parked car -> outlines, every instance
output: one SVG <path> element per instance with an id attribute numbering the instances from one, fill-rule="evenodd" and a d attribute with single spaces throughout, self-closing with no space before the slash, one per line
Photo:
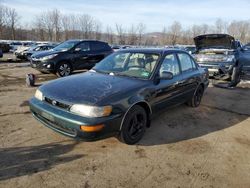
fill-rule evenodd
<path id="1" fill-rule="evenodd" d="M 240 65 L 242 65 L 241 77 L 244 79 L 249 80 L 250 78 L 250 44 L 247 44 L 241 48 L 239 54 L 239 59 Z"/>
<path id="2" fill-rule="evenodd" d="M 10 50 L 10 45 L 6 43 L 0 43 L 0 49 L 1 49 L 3 53 L 8 53 Z"/>
<path id="3" fill-rule="evenodd" d="M 209 82 L 207 69 L 200 68 L 191 55 L 184 51 L 179 50 L 161 49 L 127 49 L 114 53 L 103 60 L 88 72 L 52 81 L 39 87 L 34 96 L 30 101 L 30 109 L 34 117 L 48 127 L 64 135 L 74 138 L 81 138 L 85 140 L 94 140 L 113 135 L 119 135 L 120 140 L 128 144 L 133 144 L 137 142 L 142 138 L 147 127 L 149 127 L 151 117 L 161 109 L 179 104 L 186 103 L 192 107 L 198 107 L 201 101 L 204 92 L 207 87 Z"/>
<path id="4" fill-rule="evenodd" d="M 11 42 L 10 45 L 10 50 L 11 52 L 15 52 L 19 46 L 22 46 L 22 43 L 20 42 Z"/>
<path id="5" fill-rule="evenodd" d="M 36 53 L 37 53 L 50 50 L 54 48 L 55 46 L 56 45 L 46 44 L 40 44 L 42 45 L 37 45 L 32 47 L 27 50 L 23 51 L 23 53 L 22 54 L 25 59 L 30 60 L 31 60 L 31 56 Z"/>
<path id="6" fill-rule="evenodd" d="M 31 48 L 35 47 L 37 45 L 32 45 L 34 46 L 21 46 L 17 47 L 17 48 L 14 52 L 14 56 L 15 54 L 16 58 L 21 59 L 26 59 L 26 56 L 23 54 L 26 52 Z"/>
<path id="7" fill-rule="evenodd" d="M 201 35 L 194 38 L 195 43 L 197 50 L 195 56 L 197 63 L 202 67 L 208 68 L 210 76 L 219 79 L 231 80 L 231 86 L 235 86 L 239 83 L 241 74 L 247 74 L 247 71 L 250 64 L 250 53 L 247 52 L 247 50 L 243 49 L 241 43 L 236 40 L 232 36 L 225 34 L 209 34 L 207 35 Z"/>
<path id="8" fill-rule="evenodd" d="M 118 51 L 119 50 L 125 49 L 132 48 L 132 46 L 126 45 L 113 45 L 112 48 L 114 52 Z"/>
<path id="9" fill-rule="evenodd" d="M 0 50 L 0 58 L 4 57 L 3 56 L 3 53 L 1 48 Z"/>
<path id="10" fill-rule="evenodd" d="M 187 46 L 183 49 L 186 51 L 190 54 L 195 54 L 196 50 L 196 47 L 191 45 L 189 46 Z"/>
<path id="11" fill-rule="evenodd" d="M 55 47 L 53 50 L 44 52 L 37 54 L 32 55 L 31 62 L 31 67 L 32 67 L 42 72 L 51 73 L 56 73 L 60 77 L 69 76 L 74 70 L 85 69 L 91 69 L 97 63 L 107 56 L 113 52 L 110 46 L 106 43 L 101 41 L 93 40 L 69 40 L 62 43 Z"/>

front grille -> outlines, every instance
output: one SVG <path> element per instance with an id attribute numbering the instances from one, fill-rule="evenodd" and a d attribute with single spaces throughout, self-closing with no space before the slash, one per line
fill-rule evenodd
<path id="1" fill-rule="evenodd" d="M 199 62 L 205 62 L 203 63 L 210 62 L 221 62 L 226 61 L 227 57 L 228 56 L 222 55 L 218 55 L 220 54 L 214 55 L 209 55 L 201 54 L 196 56 L 196 60 Z"/>
<path id="2" fill-rule="evenodd" d="M 54 106 L 56 106 L 60 108 L 62 108 L 68 110 L 69 110 L 70 106 L 70 105 L 64 103 L 51 99 L 47 97 L 44 98 L 45 102 L 46 102 Z"/>

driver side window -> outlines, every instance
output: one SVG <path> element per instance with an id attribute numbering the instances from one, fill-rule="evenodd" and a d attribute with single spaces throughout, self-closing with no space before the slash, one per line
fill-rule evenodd
<path id="1" fill-rule="evenodd" d="M 83 42 L 79 44 L 76 48 L 77 49 L 79 49 L 79 51 L 86 52 L 86 51 L 90 51 L 90 46 L 88 42 Z"/>
<path id="2" fill-rule="evenodd" d="M 162 63 L 161 67 L 160 68 L 160 72 L 167 71 L 167 72 L 171 72 L 173 75 L 174 76 L 178 75 L 180 74 L 180 70 L 177 58 L 175 54 L 168 54 L 170 55 L 166 55 L 163 62 Z"/>

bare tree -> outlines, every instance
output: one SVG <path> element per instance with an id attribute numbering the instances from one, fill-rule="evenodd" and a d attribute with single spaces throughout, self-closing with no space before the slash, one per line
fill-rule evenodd
<path id="1" fill-rule="evenodd" d="M 175 21 L 170 27 L 170 28 L 171 44 L 174 45 L 176 44 L 179 36 L 180 36 L 182 28 L 181 24 L 179 22 Z"/>
<path id="2" fill-rule="evenodd" d="M 102 36 L 102 26 L 101 22 L 97 21 L 99 20 L 94 20 L 94 37 L 96 40 L 100 40 Z"/>
<path id="3" fill-rule="evenodd" d="M 7 8 L 6 12 L 7 20 L 6 22 L 8 27 L 10 27 L 11 31 L 11 36 L 12 40 L 15 40 L 16 38 L 16 29 L 18 22 L 20 18 L 18 15 L 17 11 L 15 9 L 11 8 Z"/>
<path id="4" fill-rule="evenodd" d="M 201 27 L 201 34 L 205 34 L 209 33 L 209 26 L 206 24 L 202 24 Z"/>
<path id="5" fill-rule="evenodd" d="M 168 32 L 166 27 L 164 27 L 161 33 L 160 40 L 160 44 L 166 46 L 164 45 L 168 44 Z"/>
<path id="6" fill-rule="evenodd" d="M 221 19 L 217 19 L 215 23 L 215 32 L 218 33 L 225 33 L 227 30 L 227 23 Z"/>
<path id="7" fill-rule="evenodd" d="M 250 38 L 250 21 L 234 21 L 229 25 L 228 30 L 229 34 L 233 35 L 236 38 L 242 41 L 243 42 L 249 42 Z"/>
<path id="8" fill-rule="evenodd" d="M 133 45 L 135 45 L 137 42 L 137 38 L 136 27 L 132 24 L 129 30 L 128 37 L 128 44 Z"/>
<path id="9" fill-rule="evenodd" d="M 46 31 L 45 26 L 43 20 L 43 18 L 39 16 L 36 16 L 36 18 L 34 22 L 35 28 L 37 29 L 35 29 L 37 34 L 38 40 L 44 41 L 45 39 L 46 41 Z"/>
<path id="10" fill-rule="evenodd" d="M 109 26 L 107 26 L 106 31 L 106 39 L 105 39 L 108 43 L 113 44 L 114 44 L 114 34 L 112 28 Z"/>
<path id="11" fill-rule="evenodd" d="M 48 15 L 51 20 L 53 27 L 54 33 L 53 31 L 54 35 L 54 39 L 55 41 L 59 41 L 60 40 L 60 36 L 61 20 L 61 14 L 59 10 L 57 9 L 52 10 L 50 13 L 49 11 L 49 15 Z"/>
<path id="12" fill-rule="evenodd" d="M 146 29 L 146 25 L 142 23 L 139 23 L 137 27 L 138 33 L 138 45 L 142 45 L 143 37 L 144 34 Z"/>
<path id="13" fill-rule="evenodd" d="M 124 45 L 126 41 L 125 40 L 125 30 L 121 24 L 116 24 L 116 28 L 118 41 L 119 44 Z"/>
<path id="14" fill-rule="evenodd" d="M 62 15 L 62 26 L 64 33 L 64 40 L 68 40 L 70 36 L 70 17 L 68 15 L 64 15 L 63 17 Z"/>
<path id="15" fill-rule="evenodd" d="M 91 38 L 91 34 L 93 30 L 94 24 L 93 19 L 90 15 L 86 14 L 82 15 L 80 15 L 79 18 L 79 23 L 80 29 L 82 33 L 82 37 L 85 39 L 87 39 Z"/>
<path id="16" fill-rule="evenodd" d="M 0 3 L 0 38 L 3 38 L 3 31 L 6 24 L 6 10 L 7 10 L 5 6 Z"/>

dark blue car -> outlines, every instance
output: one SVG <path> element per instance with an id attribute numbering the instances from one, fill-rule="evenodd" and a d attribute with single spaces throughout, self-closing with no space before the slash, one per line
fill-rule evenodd
<path id="1" fill-rule="evenodd" d="M 150 121 L 153 114 L 162 109 L 170 107 L 174 105 L 185 103 L 192 107 L 196 107 L 200 104 L 203 94 L 209 83 L 207 70 L 199 67 L 191 56 L 185 51 L 170 49 L 130 49 L 119 51 L 108 56 L 89 71 L 81 74 L 55 80 L 43 85 L 37 90 L 35 95 L 30 101 L 30 109 L 34 117 L 46 126 L 64 135 L 74 138 L 81 138 L 85 140 L 94 140 L 110 136 L 118 135 L 119 139 L 128 144 L 133 144 L 139 141 L 143 137 L 146 127 L 150 127 Z"/>

